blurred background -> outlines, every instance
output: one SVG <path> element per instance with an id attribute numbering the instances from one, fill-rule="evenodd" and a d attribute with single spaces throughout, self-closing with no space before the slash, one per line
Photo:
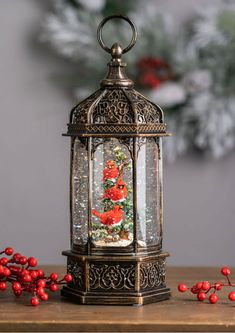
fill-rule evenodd
<path id="1" fill-rule="evenodd" d="M 1 249 L 9 245 L 26 255 L 33 255 L 38 258 L 41 264 L 61 264 L 66 262 L 60 251 L 69 248 L 69 140 L 60 135 L 65 132 L 71 106 L 98 88 L 98 82 L 105 75 L 108 57 L 100 48 L 96 40 L 96 29 L 102 17 L 109 14 L 122 13 L 130 16 L 135 22 L 139 31 L 139 36 L 136 46 L 126 57 L 129 76 L 135 79 L 137 88 L 166 110 L 166 120 L 174 136 L 165 142 L 164 187 L 164 248 L 171 253 L 168 265 L 202 266 L 235 265 L 233 256 L 235 227 L 235 71 L 235 1 L 199 0 L 149 0 L 141 1 L 125 0 L 39 0 L 0 0 L 0 115 L 0 150 L 1 154 L 0 173 L 0 208 L 1 226 L 0 239 Z M 105 37 L 109 45 L 119 39 L 125 44 L 130 37 L 128 26 L 107 26 Z"/>

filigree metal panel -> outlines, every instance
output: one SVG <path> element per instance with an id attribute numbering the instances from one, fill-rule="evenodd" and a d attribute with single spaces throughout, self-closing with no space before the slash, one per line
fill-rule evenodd
<path id="1" fill-rule="evenodd" d="M 126 90 L 126 93 L 130 100 L 131 100 L 136 113 L 136 118 L 138 123 L 160 123 L 162 120 L 162 113 L 161 109 L 157 106 L 153 104 L 136 91 L 132 89 L 133 90 Z"/>
<path id="2" fill-rule="evenodd" d="M 135 264 L 123 264 L 125 263 L 117 264 L 104 263 L 102 264 L 96 264 L 92 263 L 90 266 L 89 272 L 90 286 L 90 290 L 116 291 L 134 290 L 135 282 Z"/>
<path id="3" fill-rule="evenodd" d="M 165 261 L 164 259 L 153 262 L 147 262 L 140 265 L 140 286 L 141 290 L 145 289 L 149 289 L 162 286 L 165 286 L 165 273 L 166 275 L 165 268 Z"/>
<path id="4" fill-rule="evenodd" d="M 94 93 L 83 101 L 74 107 L 71 112 L 71 119 L 72 123 L 87 123 L 87 115 L 88 111 L 91 106 L 101 94 L 102 92 L 101 88 Z"/>
<path id="5" fill-rule="evenodd" d="M 92 123 L 99 124 L 115 123 L 119 124 L 124 123 L 132 123 L 134 120 L 134 113 L 129 102 L 124 93 L 121 89 L 117 89 L 113 90 L 108 90 L 101 99 L 94 109 L 92 113 Z"/>
<path id="6" fill-rule="evenodd" d="M 67 267 L 68 273 L 72 275 L 73 276 L 73 280 L 71 283 L 72 286 L 78 289 L 83 289 L 84 287 L 84 281 L 83 274 L 84 276 L 83 267 L 77 261 L 70 257 L 68 257 L 68 262 Z"/>

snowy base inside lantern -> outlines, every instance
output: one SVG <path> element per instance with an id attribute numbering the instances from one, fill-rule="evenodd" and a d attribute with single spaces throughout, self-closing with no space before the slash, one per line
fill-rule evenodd
<path id="1" fill-rule="evenodd" d="M 102 246 L 111 247 L 123 247 L 127 246 L 131 244 L 133 240 L 133 233 L 129 231 L 119 230 L 121 231 L 113 231 L 101 228 L 94 231 L 93 232 L 93 243 L 95 246 L 99 246 L 104 247 Z"/>

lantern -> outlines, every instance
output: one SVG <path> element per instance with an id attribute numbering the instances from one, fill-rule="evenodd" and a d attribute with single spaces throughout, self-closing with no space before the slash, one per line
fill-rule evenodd
<path id="1" fill-rule="evenodd" d="M 102 48 L 111 54 L 112 58 L 110 62 L 107 76 L 101 83 L 101 88 L 72 109 L 67 135 L 71 137 L 71 250 L 62 252 L 67 258 L 67 269 L 74 279 L 62 289 L 62 295 L 84 304 L 135 304 L 140 305 L 167 299 L 171 295 L 165 280 L 165 259 L 169 254 L 162 252 L 163 191 L 162 186 L 162 156 L 161 137 L 167 136 L 163 110 L 133 89 L 133 83 L 125 74 L 125 64 L 122 60 L 122 55 L 131 49 L 135 43 L 137 35 L 135 27 L 131 20 L 120 15 L 114 15 L 104 19 L 98 29 L 98 40 Z M 102 28 L 107 21 L 114 18 L 122 18 L 130 24 L 133 33 L 131 43 L 124 49 L 116 42 L 110 49 L 103 43 Z"/>

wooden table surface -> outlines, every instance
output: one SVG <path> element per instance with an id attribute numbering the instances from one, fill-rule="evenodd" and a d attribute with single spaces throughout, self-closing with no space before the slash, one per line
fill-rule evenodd
<path id="1" fill-rule="evenodd" d="M 127 306 L 89 306 L 74 304 L 61 298 L 59 293 L 52 294 L 48 302 L 42 303 L 37 307 L 33 307 L 29 306 L 29 299 L 26 295 L 17 299 L 10 293 L 0 293 L 0 331 L 29 331 L 33 332 L 42 331 L 52 331 L 57 332 L 61 331 L 94 332 L 140 332 L 175 331 L 179 332 L 188 331 L 235 331 L 235 304 L 227 300 L 228 290 L 219 292 L 220 301 L 214 305 L 208 304 L 208 301 L 202 303 L 195 300 L 191 293 L 181 294 L 177 291 L 177 287 L 178 283 L 183 281 L 190 284 L 203 280 L 211 280 L 209 281 L 221 280 L 221 276 L 218 268 L 179 268 L 167 267 L 167 281 L 172 290 L 172 298 L 168 301 L 147 305 L 141 307 Z M 56 271 L 63 274 L 64 270 L 62 267 L 43 267 L 47 271 Z"/>

